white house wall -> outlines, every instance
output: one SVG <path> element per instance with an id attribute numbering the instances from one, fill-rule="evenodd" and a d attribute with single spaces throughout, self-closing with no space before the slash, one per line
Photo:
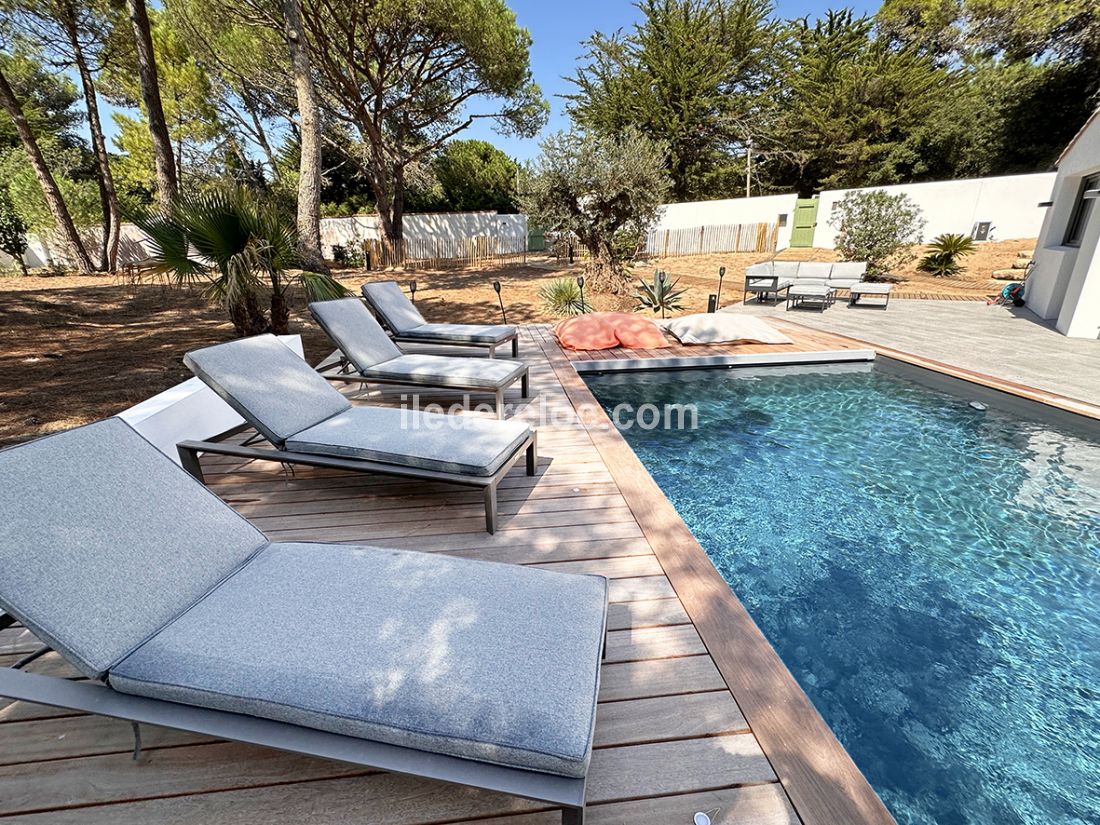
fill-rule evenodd
<path id="1" fill-rule="evenodd" d="M 1027 282 L 1027 306 L 1042 318 L 1055 321 L 1056 328 L 1065 335 L 1076 337 L 1097 338 L 1100 331 L 1100 204 L 1095 202 L 1080 247 L 1065 246 L 1063 242 L 1084 177 L 1100 171 L 1100 118 L 1093 118 L 1059 162 L 1059 169 L 1037 246 L 1034 269 Z"/>

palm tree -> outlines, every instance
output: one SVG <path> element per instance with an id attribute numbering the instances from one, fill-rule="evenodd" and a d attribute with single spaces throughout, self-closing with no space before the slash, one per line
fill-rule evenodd
<path id="1" fill-rule="evenodd" d="M 216 191 L 175 199 L 167 209 L 134 221 L 151 238 L 155 273 L 169 275 L 176 283 L 205 283 L 207 298 L 226 307 L 238 335 L 245 336 L 269 331 L 278 334 L 288 333 L 289 307 L 287 296 L 291 287 L 302 286 L 310 300 L 340 298 L 349 292 L 329 275 L 305 271 L 290 271 L 300 264 L 296 226 L 272 205 L 257 202 L 254 194 L 237 189 Z M 261 296 L 269 292 L 269 319 L 262 310 Z"/>

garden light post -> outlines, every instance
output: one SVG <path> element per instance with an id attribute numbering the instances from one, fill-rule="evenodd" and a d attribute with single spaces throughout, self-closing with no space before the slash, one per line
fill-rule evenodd
<path id="1" fill-rule="evenodd" d="M 499 280 L 493 280 L 492 286 L 497 295 L 502 315 L 503 323 L 507 325 L 507 319 L 501 292 L 501 285 Z"/>
<path id="2" fill-rule="evenodd" d="M 582 313 L 585 309 L 585 304 L 583 291 L 585 282 L 584 276 L 578 276 L 576 279 L 580 292 L 580 306 Z"/>
<path id="3" fill-rule="evenodd" d="M 415 297 L 417 289 L 417 283 L 415 279 L 410 282 L 410 289 L 411 299 L 415 304 Z"/>
<path id="4" fill-rule="evenodd" d="M 663 295 L 666 281 L 666 272 L 662 270 L 658 272 L 658 278 L 661 290 L 661 294 Z M 660 301 L 661 307 L 661 314 L 662 320 L 666 319 L 664 300 Z"/>
<path id="5" fill-rule="evenodd" d="M 719 283 L 717 295 L 716 300 L 716 307 L 720 304 L 720 300 L 723 281 L 726 270 L 726 266 L 721 266 L 719 269 Z"/>

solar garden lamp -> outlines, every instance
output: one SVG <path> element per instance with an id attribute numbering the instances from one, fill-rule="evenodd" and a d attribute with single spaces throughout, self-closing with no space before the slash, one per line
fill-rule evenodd
<path id="1" fill-rule="evenodd" d="M 580 291 L 580 306 L 582 311 L 584 310 L 585 306 L 584 296 L 583 291 L 585 283 L 585 279 L 583 275 L 581 276 L 577 276 L 576 281 Z"/>
<path id="2" fill-rule="evenodd" d="M 662 320 L 666 319 L 665 302 L 663 298 L 667 275 L 664 270 L 659 270 L 657 276 L 660 287 L 660 294 L 661 298 L 660 302 Z"/>
<path id="3" fill-rule="evenodd" d="M 503 303 L 501 291 L 501 283 L 497 280 L 493 280 L 492 286 L 497 295 L 502 315 L 503 323 L 507 325 L 507 319 L 505 309 Z"/>
<path id="4" fill-rule="evenodd" d="M 723 281 L 726 271 L 726 266 L 719 266 L 719 283 L 718 290 L 715 303 L 716 303 L 716 308 L 720 303 L 720 299 Z"/>
<path id="5" fill-rule="evenodd" d="M 415 303 L 416 298 L 415 297 L 417 289 L 417 284 L 416 280 L 412 280 L 410 283 L 411 300 Z"/>

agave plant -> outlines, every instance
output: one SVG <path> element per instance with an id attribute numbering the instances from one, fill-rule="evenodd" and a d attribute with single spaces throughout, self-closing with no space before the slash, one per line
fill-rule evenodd
<path id="1" fill-rule="evenodd" d="M 639 280 L 640 289 L 634 296 L 637 301 L 636 310 L 650 310 L 655 313 L 660 312 L 662 319 L 666 317 L 667 312 L 682 309 L 681 299 L 687 289 L 676 289 L 678 280 L 670 280 L 665 271 L 655 271 L 652 282 L 647 282 L 643 279 Z"/>
<path id="2" fill-rule="evenodd" d="M 544 308 L 550 313 L 560 316 L 571 316 L 583 314 L 590 311 L 591 307 L 585 299 L 582 288 L 574 278 L 564 277 L 553 280 L 539 289 L 539 298 Z"/>
<path id="3" fill-rule="evenodd" d="M 178 283 L 203 283 L 207 299 L 225 306 L 239 336 L 269 331 L 282 335 L 288 331 L 289 309 L 287 298 L 290 288 L 300 285 L 312 301 L 347 296 L 347 290 L 328 275 L 293 269 L 300 264 L 297 248 L 297 233 L 293 222 L 272 205 L 258 202 L 253 195 L 235 188 L 179 197 L 168 209 L 134 220 L 153 242 L 153 272 L 166 275 Z M 267 294 L 270 318 L 265 315 L 260 299 Z"/>
<path id="4" fill-rule="evenodd" d="M 945 233 L 936 237 L 929 246 L 929 251 L 921 260 L 918 265 L 918 269 L 938 277 L 953 277 L 963 270 L 959 259 L 973 253 L 975 249 L 975 243 L 970 237 L 959 234 Z"/>

